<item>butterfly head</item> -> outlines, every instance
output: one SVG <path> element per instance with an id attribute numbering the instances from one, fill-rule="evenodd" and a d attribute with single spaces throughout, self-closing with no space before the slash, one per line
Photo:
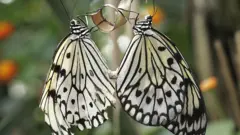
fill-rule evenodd
<path id="1" fill-rule="evenodd" d="M 151 15 L 147 15 L 146 17 L 145 15 L 145 19 L 141 21 L 138 21 L 133 28 L 135 34 L 139 34 L 140 32 L 140 34 L 145 32 L 147 30 L 152 28 L 152 16 Z"/>
<path id="2" fill-rule="evenodd" d="M 151 23 L 152 23 L 152 18 L 154 17 L 150 15 L 146 15 L 145 17 L 145 21 Z"/>
<path id="3" fill-rule="evenodd" d="M 77 35 L 81 35 L 86 34 L 88 30 L 87 27 L 82 24 L 81 23 L 81 22 L 75 19 L 72 19 L 70 22 L 70 27 L 71 33 Z"/>

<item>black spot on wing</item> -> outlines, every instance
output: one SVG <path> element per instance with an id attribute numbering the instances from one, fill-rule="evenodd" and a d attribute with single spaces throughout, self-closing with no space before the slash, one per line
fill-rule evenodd
<path id="1" fill-rule="evenodd" d="M 75 122 L 79 124 L 86 125 L 83 123 L 87 120 L 83 119 L 80 119 Z"/>
<path id="2" fill-rule="evenodd" d="M 163 100 L 164 99 L 160 98 L 158 100 L 157 98 L 157 102 L 160 106 L 162 104 Z"/>
<path id="3" fill-rule="evenodd" d="M 89 104 L 91 108 L 93 107 L 93 103 L 91 101 Z"/>
<path id="4" fill-rule="evenodd" d="M 137 90 L 136 91 L 136 97 L 137 97 L 141 96 L 142 92 L 143 91 Z"/>
<path id="5" fill-rule="evenodd" d="M 72 104 L 75 104 L 75 100 L 73 98 L 71 101 Z"/>
<path id="6" fill-rule="evenodd" d="M 55 104 L 57 101 L 57 95 L 55 89 L 53 89 L 48 92 L 48 96 L 52 97 L 52 98 Z"/>
<path id="7" fill-rule="evenodd" d="M 59 65 L 54 65 L 53 63 L 52 67 L 54 72 L 59 73 L 61 68 L 61 66 Z"/>
<path id="8" fill-rule="evenodd" d="M 53 89 L 48 92 L 48 96 L 51 96 L 53 99 L 56 98 L 56 91 Z"/>
<path id="9" fill-rule="evenodd" d="M 69 59 L 71 57 L 71 53 L 69 53 L 71 52 L 67 53 L 66 57 Z"/>
<path id="10" fill-rule="evenodd" d="M 63 89 L 64 94 L 66 91 L 67 93 L 67 88 L 65 86 Z"/>
<path id="11" fill-rule="evenodd" d="M 149 88 L 149 87 L 146 87 L 144 90 L 145 95 L 147 92 L 148 94 Z"/>
<path id="12" fill-rule="evenodd" d="M 150 104 L 152 99 L 149 97 L 146 98 L 146 103 L 149 104 Z"/>
<path id="13" fill-rule="evenodd" d="M 174 76 L 171 81 L 172 84 L 176 84 L 177 80 L 177 78 L 178 77 Z"/>
<path id="14" fill-rule="evenodd" d="M 167 97 L 171 97 L 172 94 L 170 90 L 165 93 Z"/>
<path id="15" fill-rule="evenodd" d="M 166 48 L 162 46 L 159 46 L 158 49 L 160 51 L 164 51 Z"/>
<path id="16" fill-rule="evenodd" d="M 64 76 L 66 76 L 66 70 L 64 69 L 63 68 L 60 72 L 61 77 Z"/>
<path id="17" fill-rule="evenodd" d="M 169 58 L 168 57 L 167 62 L 170 67 L 172 65 L 174 61 L 173 58 Z"/>
<path id="18" fill-rule="evenodd" d="M 182 55 L 181 57 L 180 53 L 175 53 L 174 56 L 175 59 L 179 64 L 182 60 Z"/>

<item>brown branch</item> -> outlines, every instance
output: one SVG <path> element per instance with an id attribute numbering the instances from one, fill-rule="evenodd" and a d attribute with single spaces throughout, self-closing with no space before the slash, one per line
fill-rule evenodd
<path id="1" fill-rule="evenodd" d="M 239 88 L 240 86 L 240 31 L 238 31 L 235 33 L 235 37 L 236 49 L 235 61 L 236 65 L 235 63 L 235 69 L 237 73 L 238 83 Z"/>
<path id="2" fill-rule="evenodd" d="M 117 30 L 115 30 L 111 32 L 110 37 L 110 38 L 113 42 L 112 61 L 112 69 L 116 70 L 115 69 L 119 66 L 121 60 L 120 57 L 120 50 L 118 46 L 117 41 L 118 35 Z M 120 106 L 119 102 L 116 102 L 115 107 L 113 111 L 113 135 L 120 135 Z M 116 4 L 120 1 L 105 0 L 105 3 L 107 4 L 118 5 Z M 115 14 L 113 14 L 115 13 L 109 10 L 108 13 L 109 17 L 113 19 Z"/>
<path id="3" fill-rule="evenodd" d="M 209 38 L 206 25 L 206 12 L 207 6 L 208 6 L 204 0 L 193 0 L 193 6 L 194 10 L 192 12 L 192 30 L 194 47 L 195 57 L 195 61 L 197 61 L 196 66 L 200 80 L 207 78 L 213 74 L 212 64 L 210 52 Z"/>
<path id="4" fill-rule="evenodd" d="M 230 103 L 230 107 L 232 108 L 233 119 L 239 129 L 240 127 L 240 110 L 237 97 L 238 94 L 235 92 L 237 91 L 234 84 L 233 79 L 231 75 L 230 69 L 229 69 L 227 60 L 226 56 L 222 47 L 222 43 L 218 40 L 216 40 L 214 44 L 215 49 L 216 49 L 217 56 L 219 60 L 220 69 L 222 73 L 225 84 L 227 89 L 226 88 L 229 97 L 228 98 Z"/>

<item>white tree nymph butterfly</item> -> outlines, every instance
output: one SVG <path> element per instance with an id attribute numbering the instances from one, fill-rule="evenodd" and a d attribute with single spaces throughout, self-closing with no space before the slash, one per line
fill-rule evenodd
<path id="1" fill-rule="evenodd" d="M 163 34 L 152 28 L 152 16 L 146 16 L 145 20 L 137 22 L 133 28 L 135 36 L 133 38 L 125 54 L 118 71 L 118 76 L 116 84 L 117 94 L 124 110 L 135 120 L 145 125 L 158 126 L 163 126 L 176 135 L 191 135 L 195 134 L 200 135 L 204 135 L 206 131 L 207 121 L 204 101 L 198 86 L 193 78 L 191 70 L 178 49 L 172 41 Z"/>
<path id="2" fill-rule="evenodd" d="M 66 36 L 59 44 L 55 52 L 52 64 L 47 77 L 43 92 L 42 98 L 40 104 L 40 108 L 45 112 L 45 121 L 51 127 L 53 135 L 65 135 L 74 134 L 69 130 L 73 126 L 77 126 L 81 130 L 96 127 L 103 123 L 108 117 L 106 110 L 108 107 L 115 103 L 115 99 L 113 95 L 115 91 L 114 85 L 111 81 L 108 75 L 108 68 L 100 52 L 94 42 L 90 37 L 90 31 L 85 24 L 83 24 L 78 21 L 73 19 L 70 24 L 71 33 Z"/>

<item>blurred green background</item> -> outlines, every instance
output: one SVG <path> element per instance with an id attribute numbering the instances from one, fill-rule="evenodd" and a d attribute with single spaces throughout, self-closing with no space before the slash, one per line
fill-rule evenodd
<path id="1" fill-rule="evenodd" d="M 68 12 L 68 17 L 60 0 L 0 0 L 0 135 L 50 135 L 50 129 L 44 122 L 43 114 L 38 107 L 46 75 L 50 66 L 53 53 L 59 41 L 69 33 L 69 18 L 99 9 L 105 3 L 117 2 L 109 0 L 61 0 Z M 240 35 L 238 31 L 240 18 L 240 0 L 176 0 L 156 0 L 156 7 L 159 9 L 153 22 L 155 29 L 164 33 L 174 41 L 185 58 L 192 68 L 203 92 L 207 108 L 209 120 L 209 125 L 207 131 L 207 135 L 230 135 L 237 134 L 240 127 L 240 100 L 239 96 L 240 66 Z M 160 127 L 148 127 L 138 124 L 130 119 L 124 112 L 120 111 L 120 115 L 116 123 L 115 119 L 111 119 L 101 126 L 92 130 L 76 131 L 76 135 L 152 135 L 171 135 L 171 133 Z M 117 67 L 121 59 L 132 36 L 131 25 L 125 24 L 122 29 L 114 31 L 110 34 L 104 34 L 99 31 L 92 33 L 92 37 L 106 58 L 109 66 L 113 69 Z M 132 10 L 140 13 L 140 18 L 152 9 L 151 0 L 133 0 Z M 110 110 L 110 118 L 113 114 L 118 112 Z M 90 20 L 89 27 L 93 26 Z M 117 57 L 114 53 L 120 54 Z"/>

